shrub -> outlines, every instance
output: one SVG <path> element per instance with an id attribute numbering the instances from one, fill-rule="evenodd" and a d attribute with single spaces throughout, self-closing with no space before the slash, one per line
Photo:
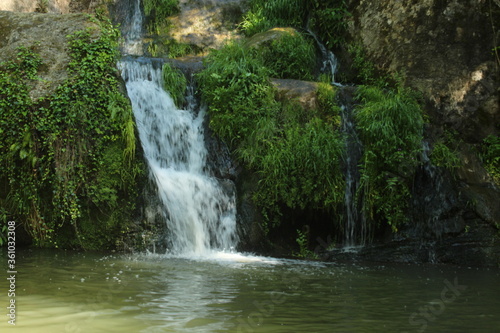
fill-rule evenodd
<path id="1" fill-rule="evenodd" d="M 335 91 L 322 86 L 321 91 L 322 110 L 304 111 L 299 104 L 288 102 L 281 105 L 274 99 L 274 91 L 267 78 L 271 72 L 264 66 L 261 58 L 254 49 L 247 49 L 233 42 L 219 51 L 214 51 L 207 57 L 205 69 L 198 75 L 203 98 L 208 105 L 211 127 L 218 135 L 231 144 L 238 158 L 260 175 L 261 181 L 253 198 L 261 208 L 267 219 L 265 229 L 280 224 L 281 204 L 293 209 L 314 208 L 332 212 L 343 201 L 344 189 L 341 167 L 344 150 L 343 139 L 337 130 L 338 108 L 333 107 Z"/>

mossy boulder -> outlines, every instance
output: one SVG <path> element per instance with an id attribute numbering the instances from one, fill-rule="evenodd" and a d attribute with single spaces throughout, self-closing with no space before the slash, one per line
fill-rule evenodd
<path id="1" fill-rule="evenodd" d="M 252 47 L 257 48 L 270 44 L 272 41 L 277 40 L 286 36 L 290 36 L 290 35 L 294 36 L 298 35 L 298 31 L 296 29 L 289 27 L 276 27 L 264 32 L 255 34 L 250 38 L 246 41 L 245 45 L 248 47 Z"/>
<path id="2" fill-rule="evenodd" d="M 70 14 L 62 15 L 56 14 L 24 13 L 0 11 L 0 63 L 14 58 L 20 46 L 33 47 L 38 54 L 45 60 L 38 74 L 40 79 L 33 83 L 29 96 L 33 99 L 38 99 L 39 97 L 53 94 L 58 86 L 68 78 L 67 67 L 70 60 L 67 44 L 67 36 L 77 31 L 90 27 L 97 37 L 99 30 L 96 24 L 90 21 L 86 14 Z"/>

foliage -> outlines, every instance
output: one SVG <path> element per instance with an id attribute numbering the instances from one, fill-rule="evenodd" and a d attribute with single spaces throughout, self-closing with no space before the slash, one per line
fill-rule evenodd
<path id="1" fill-rule="evenodd" d="M 341 118 L 340 113 L 341 109 L 337 103 L 336 99 L 336 95 L 337 91 L 331 84 L 324 82 L 319 82 L 318 85 L 317 95 L 318 111 L 321 111 L 320 116 L 333 126 L 335 128 L 339 128 L 341 123 Z"/>
<path id="2" fill-rule="evenodd" d="M 294 255 L 301 258 L 305 258 L 316 259 L 318 258 L 317 254 L 312 251 L 308 249 L 309 243 L 308 238 L 309 236 L 307 231 L 305 232 L 300 231 L 302 230 L 297 230 L 297 236 L 296 241 L 299 246 L 299 252 Z"/>
<path id="3" fill-rule="evenodd" d="M 493 179 L 498 186 L 500 186 L 500 136 L 489 135 L 483 142 L 482 152 L 481 156 L 485 167 L 488 172 L 493 178 Z"/>
<path id="4" fill-rule="evenodd" d="M 390 86 L 391 79 L 388 75 L 383 73 L 377 69 L 374 63 L 367 59 L 365 55 L 365 51 L 361 46 L 357 45 L 353 44 L 348 46 L 348 51 L 351 55 L 352 61 L 352 68 L 356 71 L 357 75 L 357 83 L 367 85 L 371 85 L 383 88 Z"/>
<path id="5" fill-rule="evenodd" d="M 305 16 L 304 16 L 307 12 L 307 2 L 303 0 L 251 0 L 250 9 L 244 17 L 241 27 L 248 37 L 257 33 L 265 31 L 273 27 L 280 26 L 302 27 L 304 22 Z"/>
<path id="6" fill-rule="evenodd" d="M 361 183 L 359 195 L 363 196 L 364 212 L 371 218 L 375 220 L 386 220 L 395 232 L 399 223 L 406 221 L 406 214 L 410 193 L 410 187 L 413 176 L 418 163 L 418 156 L 420 152 L 423 133 L 423 118 L 421 109 L 415 97 L 409 91 L 401 89 L 388 91 L 372 86 L 363 86 L 358 89 L 358 98 L 362 103 L 357 109 L 355 115 L 359 133 L 364 146 L 364 152 L 361 163 Z"/>
<path id="7" fill-rule="evenodd" d="M 344 187 L 345 186 L 340 167 L 342 162 L 344 145 L 341 137 L 331 126 L 318 118 L 314 118 L 303 126 L 296 124 L 290 125 L 284 129 L 283 137 L 277 137 L 270 142 L 259 163 L 259 172 L 261 176 L 260 191 L 256 197 L 257 201 L 261 206 L 265 206 L 269 202 L 281 202 L 293 209 L 315 208 L 328 210 L 334 208 L 343 201 Z"/>
<path id="8" fill-rule="evenodd" d="M 277 26 L 289 26 L 297 28 L 306 28 L 309 26 L 327 46 L 333 47 L 341 44 L 346 28 L 346 18 L 349 14 L 344 0 L 270 0 L 252 0 L 250 4 L 250 9 L 245 16 L 243 21 L 240 26 L 246 35 L 250 36 Z"/>
<path id="9" fill-rule="evenodd" d="M 447 169 L 451 171 L 460 167 L 461 163 L 460 158 L 458 154 L 457 149 L 453 149 L 449 147 L 457 146 L 456 141 L 453 137 L 451 133 L 446 132 L 444 137 L 436 142 L 429 157 L 432 163 L 433 164 L 439 167 Z"/>
<path id="10" fill-rule="evenodd" d="M 316 33 L 320 39 L 324 42 L 326 46 L 331 48 L 342 45 L 345 40 L 344 34 L 345 35 L 347 27 L 347 19 L 350 15 L 347 9 L 347 6 L 344 0 L 311 0 L 310 19 L 310 29 Z"/>
<path id="11" fill-rule="evenodd" d="M 199 54 L 202 50 L 201 48 L 195 45 L 185 43 L 181 43 L 172 38 L 161 35 L 154 38 L 152 42 L 148 46 L 148 52 L 154 57 L 164 57 L 175 58 L 185 56 L 189 54 Z"/>
<path id="12" fill-rule="evenodd" d="M 264 65 L 268 67 L 271 71 L 270 75 L 277 78 L 287 78 L 305 80 L 313 80 L 312 72 L 316 63 L 315 58 L 315 51 L 314 46 L 311 41 L 306 39 L 300 34 L 285 34 L 279 38 L 272 40 L 269 44 L 259 49 L 259 55 L 262 59 Z"/>
<path id="13" fill-rule="evenodd" d="M 430 157 L 433 164 L 439 167 L 445 168 L 449 170 L 452 170 L 460 167 L 460 160 L 457 154 L 457 151 L 449 148 L 445 143 L 440 141 L 435 144 Z"/>
<path id="14" fill-rule="evenodd" d="M 150 34 L 160 34 L 161 31 L 168 30 L 170 24 L 167 18 L 179 12 L 179 0 L 144 0 L 143 3 L 144 12 L 146 17 L 147 24 L 147 28 Z"/>
<path id="15" fill-rule="evenodd" d="M 164 88 L 171 96 L 178 107 L 182 106 L 185 100 L 185 94 L 187 86 L 187 81 L 185 76 L 180 70 L 173 67 L 169 64 L 165 63 L 162 70 Z"/>
<path id="16" fill-rule="evenodd" d="M 214 50 L 207 58 L 205 62 L 206 68 L 198 76 L 204 101 L 208 104 L 211 118 L 210 123 L 211 128 L 222 138 L 236 147 L 243 141 L 252 136 L 259 120 L 274 117 L 278 106 L 274 99 L 274 94 L 268 78 L 269 70 L 265 67 L 260 59 L 255 56 L 255 50 L 247 49 L 237 43 L 230 43 L 220 50 Z"/>
<path id="17" fill-rule="evenodd" d="M 6 182 L 8 190 L 3 208 L 15 219 L 20 221 L 31 235 L 37 245 L 94 248 L 96 243 L 113 236 L 121 228 L 116 221 L 129 219 L 133 205 L 135 177 L 140 172 L 140 165 L 135 160 L 135 126 L 129 101 L 119 92 L 115 69 L 119 32 L 107 21 L 93 20 L 100 28 L 88 28 L 67 37 L 70 59 L 67 70 L 69 75 L 68 79 L 58 87 L 53 95 L 34 100 L 29 96 L 29 86 L 38 79 L 36 75 L 42 60 L 36 52 L 36 46 L 29 48 L 21 47 L 15 59 L 0 66 L 0 131 L 0 181 Z M 109 212 L 120 207 L 123 215 L 115 221 L 111 221 Z M 89 226 L 100 232 L 90 237 L 80 231 Z M 95 212 L 107 217 L 98 222 L 94 217 Z M 108 154 L 112 146 L 115 151 L 114 159 L 110 161 Z"/>
<path id="18" fill-rule="evenodd" d="M 37 0 L 37 6 L 35 10 L 35 12 L 42 13 L 47 13 L 49 8 L 49 0 Z"/>
<path id="19" fill-rule="evenodd" d="M 265 67 L 254 49 L 247 49 L 238 44 L 233 43 L 218 51 L 213 51 L 207 59 L 205 69 L 198 75 L 203 97 L 209 108 L 210 124 L 215 133 L 231 144 L 239 159 L 262 176 L 254 199 L 263 210 L 266 221 L 265 230 L 280 223 L 281 204 L 296 210 L 307 207 L 333 211 L 343 199 L 344 186 L 340 167 L 343 154 L 343 141 L 336 129 L 338 113 L 333 106 L 334 95 L 333 90 L 324 89 L 322 100 L 325 106 L 324 110 L 306 111 L 298 104 L 291 102 L 280 104 L 274 99 L 274 91 L 267 78 L 271 72 Z"/>

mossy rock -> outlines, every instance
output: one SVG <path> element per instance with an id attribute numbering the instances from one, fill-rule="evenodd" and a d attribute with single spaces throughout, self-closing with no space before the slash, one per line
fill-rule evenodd
<path id="1" fill-rule="evenodd" d="M 278 40 L 284 36 L 288 36 L 290 35 L 295 36 L 300 33 L 295 29 L 290 27 L 277 27 L 267 31 L 253 35 L 245 44 L 248 47 L 253 48 L 259 48 L 263 46 L 268 45 L 274 40 Z"/>
<path id="2" fill-rule="evenodd" d="M 22 46 L 34 48 L 44 61 L 38 74 L 40 78 L 31 89 L 30 97 L 35 100 L 41 97 L 53 94 L 56 88 L 68 78 L 67 67 L 70 60 L 67 47 L 67 36 L 88 27 L 94 27 L 96 34 L 99 30 L 97 24 L 90 22 L 87 14 L 72 14 L 62 15 L 56 14 L 22 13 L 0 11 L 0 63 L 14 59 L 18 52 L 18 48 Z"/>

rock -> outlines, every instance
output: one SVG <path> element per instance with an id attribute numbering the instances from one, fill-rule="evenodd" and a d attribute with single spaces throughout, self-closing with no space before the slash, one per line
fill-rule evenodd
<path id="1" fill-rule="evenodd" d="M 39 75 L 40 79 L 35 82 L 30 93 L 31 99 L 36 99 L 43 96 L 52 94 L 59 85 L 68 78 L 67 69 L 68 62 L 70 61 L 67 46 L 67 35 L 89 27 L 96 27 L 96 33 L 99 31 L 94 23 L 90 22 L 85 14 L 71 14 L 61 15 L 57 14 L 23 13 L 0 11 L 0 62 L 11 60 L 16 56 L 18 48 L 22 46 L 29 47 L 34 47 L 44 61 L 40 69 Z"/>
<path id="2" fill-rule="evenodd" d="M 309 110 L 317 108 L 317 95 L 318 83 L 316 82 L 287 79 L 271 79 L 271 83 L 277 88 L 278 92 L 278 98 L 285 100 L 296 100 L 304 109 Z"/>
<path id="3" fill-rule="evenodd" d="M 29 12 L 52 13 L 63 14 L 85 12 L 91 12 L 99 6 L 115 1 L 120 1 L 118 0 L 41 0 L 2 0 L 0 3 L 0 10 L 19 12 Z"/>
<path id="4" fill-rule="evenodd" d="M 179 0 L 180 12 L 181 13 L 170 18 L 172 25 L 169 35 L 178 42 L 187 44 L 194 45 L 203 50 L 207 50 L 213 48 L 217 49 L 221 47 L 229 40 L 238 39 L 241 37 L 237 29 L 237 25 L 240 21 L 243 13 L 246 9 L 246 0 Z"/>
<path id="5" fill-rule="evenodd" d="M 184 72 L 189 79 L 189 76 L 202 70 L 203 68 L 203 57 L 197 56 L 186 56 L 173 59 L 166 59 L 167 62 L 171 63 L 174 67 L 178 68 Z"/>

